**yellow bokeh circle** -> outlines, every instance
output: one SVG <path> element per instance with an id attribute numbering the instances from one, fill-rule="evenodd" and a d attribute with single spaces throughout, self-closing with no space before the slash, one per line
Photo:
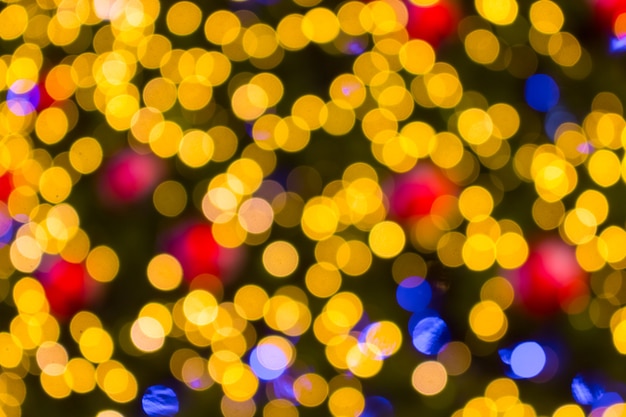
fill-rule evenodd
<path id="1" fill-rule="evenodd" d="M 374 254 L 382 258 L 391 258 L 399 254 L 404 248 L 406 241 L 406 237 L 402 228 L 396 223 L 392 221 L 384 221 L 375 225 L 370 232 L 368 239 L 369 246 Z"/>

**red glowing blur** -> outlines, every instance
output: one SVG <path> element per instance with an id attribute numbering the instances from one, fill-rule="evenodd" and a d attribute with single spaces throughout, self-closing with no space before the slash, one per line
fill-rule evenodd
<path id="1" fill-rule="evenodd" d="M 233 271 L 241 261 L 241 250 L 225 248 L 218 244 L 213 235 L 211 223 L 205 222 L 194 222 L 185 224 L 174 230 L 166 240 L 165 250 L 177 259 L 180 263 L 186 280 L 191 281 L 200 276 L 206 274 L 218 277 L 223 281 L 232 277 Z"/>
<path id="2" fill-rule="evenodd" d="M 136 202 L 151 194 L 158 183 L 163 177 L 165 172 L 165 166 L 163 161 L 159 158 L 152 154 L 138 154 L 131 150 L 126 150 L 119 153 L 109 160 L 103 170 L 100 180 L 99 189 L 101 198 L 103 203 L 111 205 L 128 205 Z"/>
<path id="3" fill-rule="evenodd" d="M 13 179 L 11 173 L 7 171 L 2 175 L 0 175 L 0 201 L 7 202 L 10 195 L 14 188 Z"/>
<path id="4" fill-rule="evenodd" d="M 55 103 L 55 99 L 51 97 L 47 90 L 45 86 L 45 77 L 41 77 L 42 81 L 37 84 L 37 86 L 39 93 L 39 102 L 37 103 L 36 110 L 39 112 L 51 106 Z"/>
<path id="5" fill-rule="evenodd" d="M 51 313 L 60 319 L 67 319 L 73 316 L 77 312 L 88 307 L 95 299 L 99 292 L 98 283 L 93 280 L 88 274 L 84 264 L 71 263 L 59 257 L 52 257 L 44 259 L 36 274 L 43 286 L 50 306 Z"/>
<path id="6" fill-rule="evenodd" d="M 581 268 L 577 261 L 574 247 L 568 245 L 557 237 L 549 237 L 539 241 L 530 247 L 530 251 L 527 261 L 513 276 L 513 283 L 522 306 L 529 312 L 536 315 L 548 315 L 563 309 L 569 312 L 574 302 L 588 296 L 588 273 Z"/>
<path id="7" fill-rule="evenodd" d="M 429 43 L 435 48 L 455 33 L 459 18 L 460 13 L 458 9 L 452 2 L 445 0 L 440 0 L 430 6 L 425 7 L 416 5 L 408 1 L 405 2 L 408 12 L 408 17 L 407 30 L 410 38 L 417 39 L 421 39 Z"/>
<path id="8" fill-rule="evenodd" d="M 624 20 L 626 15 L 626 0 L 593 0 L 592 3 L 595 20 L 600 30 L 613 34 L 619 37 L 623 36 L 626 22 L 616 25 L 619 20 Z M 619 17 L 624 14 L 624 16 Z"/>
<path id="9" fill-rule="evenodd" d="M 395 218 L 402 221 L 412 221 L 431 214 L 436 200 L 440 197 L 450 195 L 457 195 L 459 192 L 459 187 L 451 181 L 442 173 L 440 169 L 428 162 L 420 162 L 412 171 L 397 178 L 392 190 L 389 194 L 390 215 Z"/>

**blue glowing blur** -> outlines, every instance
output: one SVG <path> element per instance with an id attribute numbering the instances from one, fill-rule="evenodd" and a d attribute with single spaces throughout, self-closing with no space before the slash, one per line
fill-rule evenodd
<path id="1" fill-rule="evenodd" d="M 502 359 L 502 362 L 508 365 L 510 365 L 511 361 L 511 356 L 512 350 L 510 349 L 501 349 L 498 351 L 501 361 Z"/>
<path id="2" fill-rule="evenodd" d="M 379 396 L 370 396 L 365 399 L 365 407 L 363 411 L 360 415 L 360 417 L 394 417 L 394 410 L 392 404 L 386 398 Z"/>
<path id="3" fill-rule="evenodd" d="M 559 100 L 560 93 L 559 88 L 553 78 L 545 74 L 536 74 L 526 79 L 525 90 L 525 99 L 528 105 L 534 109 L 542 112 L 546 112 L 556 106 Z"/>
<path id="4" fill-rule="evenodd" d="M 176 393 L 171 388 L 160 385 L 153 385 L 144 392 L 142 399 L 142 408 L 146 415 L 153 417 L 173 417 L 179 410 L 179 402 Z"/>
<path id="5" fill-rule="evenodd" d="M 353 327 L 351 330 L 361 332 L 365 330 L 368 326 L 372 324 L 372 323 L 367 313 L 367 312 L 364 311 L 359 320 Z"/>
<path id="6" fill-rule="evenodd" d="M 202 379 L 198 377 L 198 378 L 192 380 L 188 382 L 187 382 L 190 387 L 194 389 L 199 389 L 204 385 Z"/>
<path id="7" fill-rule="evenodd" d="M 6 100 L 9 110 L 16 115 L 21 116 L 27 115 L 35 111 L 40 101 L 40 94 L 39 87 L 33 81 L 21 79 L 14 82 L 8 90 Z"/>
<path id="8" fill-rule="evenodd" d="M 427 309 L 412 314 L 409 320 L 408 325 L 408 330 L 411 335 L 415 328 L 421 320 L 427 317 L 439 317 L 439 313 L 435 310 L 427 308 Z"/>
<path id="9" fill-rule="evenodd" d="M 622 403 L 624 402 L 622 396 L 615 392 L 604 392 L 596 401 L 592 403 L 592 408 L 605 408 L 615 404 Z"/>
<path id="10" fill-rule="evenodd" d="M 572 395 L 574 399 L 578 404 L 585 405 L 591 405 L 601 398 L 605 391 L 598 383 L 592 381 L 579 374 L 574 377 L 571 385 Z"/>
<path id="11" fill-rule="evenodd" d="M 432 296 L 432 291 L 429 283 L 425 279 L 415 276 L 404 279 L 397 288 L 396 297 L 398 304 L 407 311 L 416 312 L 424 310 L 430 301 Z"/>
<path id="12" fill-rule="evenodd" d="M 4 203 L 0 202 L 0 248 L 8 244 L 12 241 L 15 227 L 13 220 L 7 207 Z"/>
<path id="13" fill-rule="evenodd" d="M 428 355 L 436 355 L 444 345 L 450 341 L 450 333 L 447 325 L 444 320 L 439 317 L 431 317 L 433 316 L 424 318 L 417 323 L 412 332 L 412 339 L 414 347 L 421 353 Z"/>
<path id="14" fill-rule="evenodd" d="M 544 126 L 545 131 L 548 136 L 551 140 L 555 141 L 555 135 L 560 126 L 565 123 L 576 123 L 577 119 L 574 115 L 565 109 L 559 106 L 553 108 L 547 113 Z"/>
<path id="15" fill-rule="evenodd" d="M 354 55 L 358 55 L 364 52 L 366 48 L 367 44 L 367 42 L 363 40 L 357 39 L 353 39 L 348 43 L 343 46 L 342 51 L 347 54 Z"/>
<path id="16" fill-rule="evenodd" d="M 249 122 L 246 122 L 244 125 L 245 130 L 247 135 L 251 138 L 253 138 L 253 123 Z M 269 136 L 269 131 L 268 134 Z M 267 138 L 262 138 L 265 139 Z"/>
<path id="17" fill-rule="evenodd" d="M 546 354 L 543 348 L 537 343 L 533 341 L 519 343 L 511 352 L 510 361 L 511 371 L 520 378 L 532 378 L 538 375 L 543 369 L 546 363 Z"/>
<path id="18" fill-rule="evenodd" d="M 612 53 L 626 52 L 626 37 L 623 37 L 619 38 L 614 36 L 610 38 L 609 51 Z"/>
<path id="19" fill-rule="evenodd" d="M 258 346 L 251 351 L 250 358 L 250 366 L 259 379 L 267 381 L 275 379 L 282 375 L 288 365 L 288 358 L 282 349 L 270 343 L 266 343 Z"/>
<path id="20" fill-rule="evenodd" d="M 268 386 L 272 389 L 274 397 L 282 399 L 286 399 L 292 402 L 296 403 L 295 395 L 293 389 L 294 378 L 293 378 L 287 373 L 283 373 L 282 375 L 275 379 L 269 382 Z"/>
<path id="21" fill-rule="evenodd" d="M 15 229 L 14 223 L 10 218 L 8 219 L 3 218 L 2 213 L 0 213 L 0 248 L 3 247 L 12 242 Z"/>

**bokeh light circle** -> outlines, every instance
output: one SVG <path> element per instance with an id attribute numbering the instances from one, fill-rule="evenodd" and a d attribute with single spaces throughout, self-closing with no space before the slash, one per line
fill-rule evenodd
<path id="1" fill-rule="evenodd" d="M 179 409 L 179 400 L 174 390 L 166 386 L 160 385 L 152 385 L 143 394 L 141 401 L 143 411 L 150 417 L 172 417 L 178 413 Z"/>
<path id="2" fill-rule="evenodd" d="M 404 279 L 399 285 L 396 291 L 396 298 L 399 305 L 404 309 L 408 311 L 415 312 L 425 309 L 432 297 L 432 291 L 429 283 L 424 278 L 414 276 Z"/>
<path id="3" fill-rule="evenodd" d="M 535 74 L 527 79 L 526 81 L 524 93 L 526 101 L 531 108 L 543 112 L 547 112 L 558 104 L 560 96 L 560 90 L 556 82 L 551 76 L 544 74 Z"/>
<path id="4" fill-rule="evenodd" d="M 513 350 L 510 357 L 512 371 L 518 376 L 522 378 L 531 378 L 537 376 L 543 369 L 546 363 L 546 354 L 543 348 L 537 342 L 531 341 L 518 344 Z"/>

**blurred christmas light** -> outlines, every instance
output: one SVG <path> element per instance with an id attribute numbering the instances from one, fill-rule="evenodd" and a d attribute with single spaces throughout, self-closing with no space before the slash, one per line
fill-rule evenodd
<path id="1" fill-rule="evenodd" d="M 14 229 L 15 229 L 14 222 L 10 215 L 7 208 L 4 204 L 0 202 L 0 245 L 4 246 L 11 243 L 13 239 Z"/>
<path id="2" fill-rule="evenodd" d="M 540 315 L 546 315 L 554 313 L 560 309 L 577 308 L 575 302 L 584 302 L 588 292 L 587 281 L 589 276 L 579 265 L 576 259 L 575 249 L 554 237 L 548 237 L 537 242 L 531 249 L 527 262 L 511 274 L 520 302 L 529 312 Z"/>
<path id="3" fill-rule="evenodd" d="M 546 74 L 535 74 L 527 79 L 524 92 L 526 101 L 531 108 L 542 112 L 546 112 L 550 110 L 559 103 L 560 91 L 558 86 L 552 77 Z"/>
<path id="4" fill-rule="evenodd" d="M 436 48 L 443 42 L 451 37 L 458 22 L 460 13 L 457 6 L 450 1 L 445 0 L 441 0 L 426 2 L 417 2 L 410 0 L 405 2 L 408 12 L 407 32 L 411 38 L 424 40 Z M 419 3 L 428 3 L 423 5 Z"/>
<path id="5" fill-rule="evenodd" d="M 273 380 L 281 376 L 290 364 L 293 357 L 293 347 L 283 339 L 275 337 L 273 338 L 269 337 L 260 341 L 250 354 L 250 364 L 255 374 L 262 380 Z"/>
<path id="6" fill-rule="evenodd" d="M 500 356 L 504 363 L 510 366 L 512 375 L 517 378 L 533 378 L 540 374 L 544 368 L 547 359 L 545 351 L 537 342 L 531 341 L 520 343 L 510 350 L 500 350 Z"/>
<path id="7" fill-rule="evenodd" d="M 431 164 L 426 163 L 418 165 L 413 171 L 401 176 L 397 179 L 390 194 L 390 210 L 391 214 L 396 216 L 400 219 L 407 221 L 413 221 L 431 213 L 436 200 L 441 197 L 458 194 L 458 190 L 457 186 L 444 176 L 439 169 Z"/>
<path id="8" fill-rule="evenodd" d="M 219 245 L 215 239 L 212 226 L 208 223 L 191 221 L 183 223 L 170 231 L 164 239 L 164 249 L 178 260 L 186 280 L 190 281 L 199 276 L 206 274 L 216 276 L 223 280 L 229 280 L 238 266 L 242 255 L 242 250 L 225 248 Z"/>
<path id="9" fill-rule="evenodd" d="M 409 277 L 402 281 L 399 285 L 396 292 L 396 297 L 399 305 L 407 311 L 416 312 L 420 311 L 426 308 L 431 299 L 432 293 L 431 287 L 427 281 L 420 277 Z"/>
<path id="10" fill-rule="evenodd" d="M 573 379 L 571 383 L 571 388 L 572 394 L 576 402 L 582 405 L 590 405 L 600 399 L 605 392 L 601 385 L 585 376 L 578 374 Z"/>
<path id="11" fill-rule="evenodd" d="M 13 83 L 8 90 L 6 100 L 8 108 L 16 115 L 21 116 L 27 115 L 35 111 L 39 105 L 40 101 L 40 95 L 39 86 L 33 81 L 25 79 L 21 79 Z"/>
<path id="12" fill-rule="evenodd" d="M 414 347 L 421 353 L 428 355 L 436 355 L 444 345 L 450 341 L 450 334 L 446 323 L 442 318 L 432 316 L 421 319 L 412 330 L 412 338 Z"/>
<path id="13" fill-rule="evenodd" d="M 448 415 L 603 416 L 623 414 L 625 388 L 601 376 L 626 352 L 625 235 L 619 195 L 623 180 L 624 114 L 618 56 L 626 29 L 625 1 L 596 0 L 583 4 L 550 1 L 478 0 L 469 5 L 449 0 L 351 0 L 336 4 L 314 0 L 231 2 L 227 8 L 207 2 L 106 1 L 10 3 L 0 11 L 0 37 L 5 47 L 0 62 L 0 299 L 0 415 L 68 414 L 122 417 L 141 411 L 148 416 L 188 415 L 217 399 L 224 417 L 319 415 L 374 417 L 409 414 L 418 403 L 424 413 Z M 174 377 L 183 391 L 153 383 Z M 579 363 L 592 369 L 569 380 Z M 589 359 L 590 342 L 601 358 Z M 401 317 L 408 310 L 408 333 Z M 549 383 L 552 395 L 539 395 Z M 608 52 L 595 41 L 610 42 Z"/>
<path id="14" fill-rule="evenodd" d="M 547 112 L 546 116 L 545 125 L 544 129 L 547 135 L 554 141 L 556 134 L 560 127 L 567 123 L 577 123 L 577 118 L 571 112 L 566 109 L 559 106 L 555 106 Z"/>
<path id="15" fill-rule="evenodd" d="M 365 408 L 362 413 L 360 417 L 390 417 L 394 415 L 394 411 L 391 402 L 387 399 L 383 397 L 379 396 L 370 396 L 365 398 Z"/>
<path id="16" fill-rule="evenodd" d="M 613 53 L 620 53 L 626 51 L 626 37 L 611 37 L 610 40 L 609 47 L 609 51 Z"/>
<path id="17" fill-rule="evenodd" d="M 179 401 L 177 395 L 171 388 L 161 385 L 153 385 L 146 389 L 141 400 L 142 404 L 142 408 L 145 414 L 151 417 L 173 417 L 179 412 Z"/>
<path id="18" fill-rule="evenodd" d="M 86 308 L 98 298 L 101 290 L 98 285 L 88 274 L 85 265 L 68 262 L 61 258 L 57 257 L 48 257 L 42 260 L 42 264 L 38 269 L 37 277 L 41 282 L 46 292 L 46 296 L 50 304 L 50 311 L 62 319 L 68 319 L 73 316 L 76 312 Z"/>
<path id="19" fill-rule="evenodd" d="M 138 154 L 130 150 L 126 150 L 115 155 L 105 166 L 100 178 L 100 196 L 104 204 L 109 204 L 113 206 L 130 204 L 138 201 L 150 194 L 164 174 L 164 164 L 160 159 L 150 154 Z"/>

